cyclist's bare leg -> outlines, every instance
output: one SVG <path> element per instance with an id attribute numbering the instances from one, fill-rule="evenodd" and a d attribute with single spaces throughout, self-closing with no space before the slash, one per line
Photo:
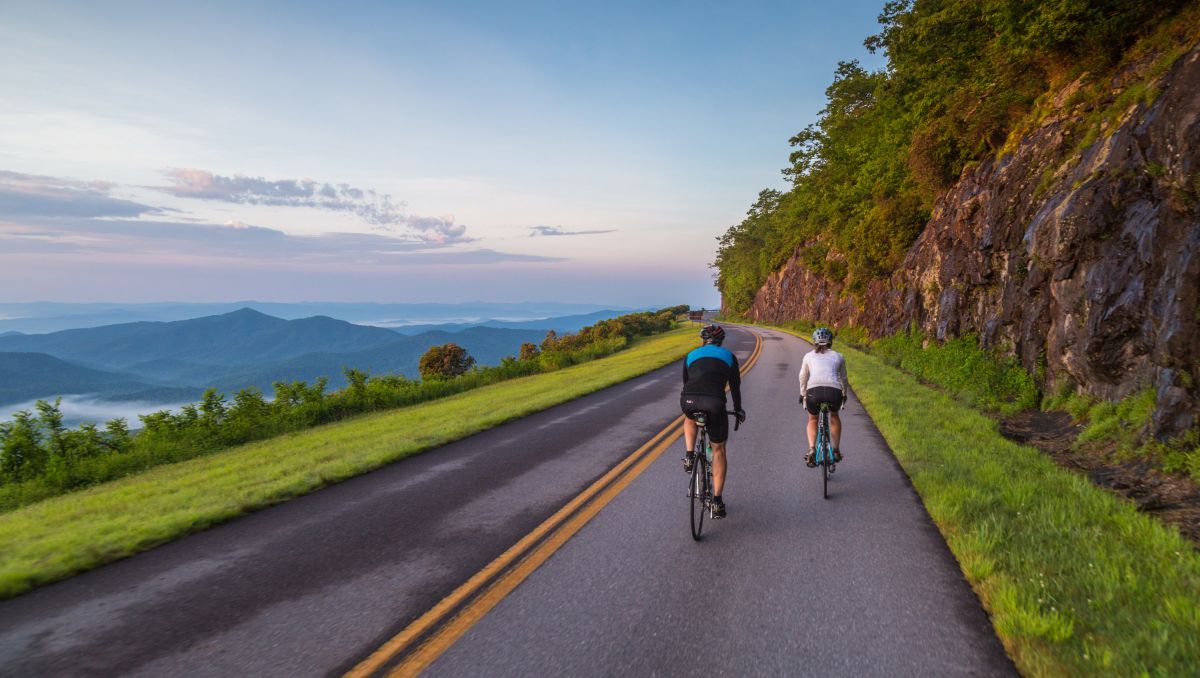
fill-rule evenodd
<path id="1" fill-rule="evenodd" d="M 712 465 L 713 479 L 713 492 L 715 496 L 720 496 L 722 493 L 726 472 L 726 443 L 712 443 L 713 455 Z"/>
<path id="2" fill-rule="evenodd" d="M 834 449 L 840 449 L 840 444 L 841 424 L 838 412 L 830 412 L 830 433 Z"/>
<path id="3" fill-rule="evenodd" d="M 808 416 L 807 435 L 810 449 L 815 448 L 815 444 L 818 426 L 818 416 L 810 413 Z"/>
<path id="4" fill-rule="evenodd" d="M 683 426 L 685 446 L 685 451 L 694 451 L 698 432 L 698 427 L 695 421 L 689 418 L 685 417 Z"/>

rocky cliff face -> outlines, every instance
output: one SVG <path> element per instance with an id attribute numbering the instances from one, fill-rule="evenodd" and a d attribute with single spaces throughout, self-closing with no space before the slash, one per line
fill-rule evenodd
<path id="1" fill-rule="evenodd" d="M 900 268 L 887 280 L 874 282 L 860 298 L 844 295 L 840 285 L 811 273 L 796 256 L 770 277 L 758 294 L 749 314 L 758 320 L 811 319 L 862 326 L 878 337 L 913 325 L 940 339 L 973 332 L 987 346 L 1016 354 L 1030 371 L 1044 369 L 1048 385 L 1069 380 L 1087 393 L 1114 400 L 1149 386 L 1158 392 L 1158 411 L 1153 428 L 1162 435 L 1200 424 L 1200 86 L 1200 49 L 1198 45 L 1176 63 L 1158 83 L 1162 93 L 1150 104 L 1134 103 L 1092 143 L 1078 151 L 1071 117 L 1085 112 L 1066 106 L 1074 87 L 1059 94 L 1058 116 L 1049 116 L 1009 153 L 965 171 L 957 184 L 937 201 L 932 217 Z"/>

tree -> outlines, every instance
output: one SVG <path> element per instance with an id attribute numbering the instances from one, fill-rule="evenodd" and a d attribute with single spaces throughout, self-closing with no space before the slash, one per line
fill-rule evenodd
<path id="1" fill-rule="evenodd" d="M 105 439 L 94 423 L 88 422 L 83 422 L 75 430 L 66 430 L 64 437 L 69 450 L 68 461 L 73 462 L 102 455 L 109 450 Z"/>
<path id="2" fill-rule="evenodd" d="M 126 452 L 132 447 L 132 438 L 129 432 L 127 422 L 124 418 L 114 418 L 107 423 L 105 429 L 105 435 L 106 443 L 110 449 L 116 452 Z"/>
<path id="3" fill-rule="evenodd" d="M 66 458 L 68 454 L 65 432 L 64 417 L 61 411 L 61 396 L 52 403 L 39 399 L 35 404 L 38 414 L 38 420 L 41 427 L 47 436 L 46 443 L 47 450 L 52 457 L 59 457 Z"/>
<path id="4" fill-rule="evenodd" d="M 347 383 L 348 390 L 357 396 L 361 396 L 365 392 L 369 378 L 368 372 L 355 368 L 345 367 L 343 373 Z"/>
<path id="5" fill-rule="evenodd" d="M 0 479 L 11 482 L 15 482 L 40 476 L 46 467 L 47 455 L 42 446 L 42 436 L 36 420 L 29 411 L 19 411 L 13 415 L 13 421 L 0 424 Z"/>
<path id="6" fill-rule="evenodd" d="M 475 359 L 469 355 L 465 349 L 453 343 L 448 343 L 444 345 L 431 347 L 421 358 L 419 362 L 419 371 L 423 380 L 454 378 L 466 373 L 475 363 Z"/>
<path id="7" fill-rule="evenodd" d="M 540 353 L 539 347 L 531 342 L 524 342 L 520 347 L 518 359 L 523 360 L 529 360 L 536 359 Z"/>

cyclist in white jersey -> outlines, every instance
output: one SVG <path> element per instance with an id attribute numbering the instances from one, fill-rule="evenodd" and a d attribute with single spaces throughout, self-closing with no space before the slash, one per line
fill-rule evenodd
<path id="1" fill-rule="evenodd" d="M 809 415 L 807 429 L 809 449 L 804 461 L 810 467 L 815 467 L 815 441 L 821 404 L 827 404 L 830 411 L 830 433 L 832 440 L 834 460 L 838 462 L 842 461 L 840 446 L 841 423 L 838 411 L 848 397 L 848 382 L 845 361 L 842 355 L 832 349 L 833 337 L 831 330 L 823 327 L 813 332 L 814 350 L 805 354 L 799 376 L 801 406 L 805 408 Z"/>

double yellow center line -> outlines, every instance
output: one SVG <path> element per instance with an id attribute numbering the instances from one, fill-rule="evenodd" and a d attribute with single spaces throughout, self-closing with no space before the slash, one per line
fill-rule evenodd
<path id="1" fill-rule="evenodd" d="M 531 574 L 666 450 L 682 434 L 682 414 L 541 524 L 348 672 L 346 678 L 359 678 L 378 675 L 397 676 L 415 676 L 441 656 L 453 643 Z M 755 348 L 740 370 L 743 375 L 750 371 L 760 356 L 763 342 L 759 334 L 754 332 Z"/>

